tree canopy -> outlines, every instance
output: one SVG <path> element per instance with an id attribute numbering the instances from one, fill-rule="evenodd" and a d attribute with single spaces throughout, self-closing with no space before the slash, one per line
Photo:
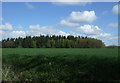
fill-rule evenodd
<path id="1" fill-rule="evenodd" d="M 52 35 L 53 36 L 45 35 L 47 36 L 43 35 L 39 35 L 41 36 L 36 36 L 30 37 L 32 36 L 27 36 L 24 38 L 18 37 L 20 38 L 9 38 L 2 40 L 2 48 L 101 48 L 105 47 L 105 44 L 100 40 L 93 38 L 89 38 L 86 36 L 87 37 L 79 36 L 74 36 L 70 35 L 68 36 L 64 36 L 58 35 L 60 36 Z"/>

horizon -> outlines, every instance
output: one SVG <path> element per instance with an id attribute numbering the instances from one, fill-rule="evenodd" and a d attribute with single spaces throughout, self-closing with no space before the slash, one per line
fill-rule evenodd
<path id="1" fill-rule="evenodd" d="M 11 38 L 4 39 L 0 40 L 0 43 L 5 40 L 6 41 L 8 41 L 8 39 L 11 40 L 11 39 L 15 41 L 15 40 L 20 38 L 24 39 L 28 37 L 32 38 L 37 37 L 48 37 L 46 36 L 50 37 L 54 37 L 52 36 L 58 37 L 62 37 L 60 38 L 64 37 L 67 38 L 69 36 L 73 36 L 75 39 L 75 37 L 79 38 L 80 36 L 81 39 L 85 38 L 84 39 L 88 38 L 86 39 L 94 39 L 102 41 L 105 45 L 106 47 L 113 46 L 118 46 L 119 48 L 120 45 L 106 45 L 103 41 L 99 39 L 86 36 L 82 36 L 78 35 L 79 36 L 70 35 L 65 36 L 63 35 L 43 35 L 41 34 L 38 36 L 39 35 L 35 36 L 29 36 L 23 37 Z"/>

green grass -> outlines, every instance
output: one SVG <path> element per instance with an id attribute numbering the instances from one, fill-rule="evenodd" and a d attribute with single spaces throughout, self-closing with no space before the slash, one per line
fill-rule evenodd
<path id="1" fill-rule="evenodd" d="M 83 48 L 85 49 L 77 48 L 4 48 L 3 50 L 2 48 L 3 65 L 3 69 L 5 70 L 7 70 L 2 72 L 5 74 L 8 69 L 7 68 L 11 67 L 7 76 L 3 76 L 3 79 L 7 81 L 9 80 L 28 81 L 43 81 L 46 83 L 74 83 L 82 81 L 98 81 L 100 80 L 105 81 L 103 80 L 112 81 L 119 80 L 118 73 L 118 49 L 114 48 Z M 15 75 L 15 79 L 14 77 Z"/>
<path id="2" fill-rule="evenodd" d="M 38 55 L 53 56 L 58 56 L 58 55 L 62 56 L 67 55 L 69 56 L 74 55 L 87 55 L 92 56 L 90 55 L 101 56 L 106 56 L 104 57 L 109 56 L 113 57 L 111 56 L 115 57 L 118 56 L 118 49 L 108 48 L 66 48 L 68 49 L 64 48 L 6 48 L 8 49 L 4 48 L 3 50 L 2 48 L 3 55 L 17 54 L 18 55 L 27 55 L 31 56 Z"/>

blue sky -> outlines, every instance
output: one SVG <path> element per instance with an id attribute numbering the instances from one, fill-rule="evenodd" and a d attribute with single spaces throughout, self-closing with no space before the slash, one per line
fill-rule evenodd
<path id="1" fill-rule="evenodd" d="M 118 31 L 118 13 L 119 13 L 116 8 L 117 4 L 118 3 L 112 2 L 99 2 L 87 3 L 83 5 L 77 3 L 73 3 L 69 4 L 67 2 L 65 3 L 43 2 L 28 2 L 30 3 L 24 2 L 3 2 L 2 5 L 2 22 L 1 29 L 2 37 L 4 38 L 13 37 L 15 38 L 21 36 L 19 37 L 24 37 L 28 35 L 35 36 L 40 34 L 44 34 L 44 35 L 48 34 L 53 35 L 51 34 L 62 35 L 76 35 L 74 36 L 80 35 L 92 37 L 103 40 L 104 41 L 106 45 L 116 45 L 118 44 L 117 39 L 118 41 L 118 35 L 117 37 Z"/>

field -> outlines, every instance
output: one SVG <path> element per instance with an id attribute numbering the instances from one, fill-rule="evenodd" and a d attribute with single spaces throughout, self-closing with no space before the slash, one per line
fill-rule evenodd
<path id="1" fill-rule="evenodd" d="M 119 80 L 120 80 L 119 76 L 118 56 L 118 49 L 116 48 L 72 48 L 4 48 L 2 49 L 3 71 L 3 80 L 6 81 L 38 81 L 46 83 L 78 83 L 82 81 L 114 81 L 114 83 L 116 83 L 118 79 Z"/>

